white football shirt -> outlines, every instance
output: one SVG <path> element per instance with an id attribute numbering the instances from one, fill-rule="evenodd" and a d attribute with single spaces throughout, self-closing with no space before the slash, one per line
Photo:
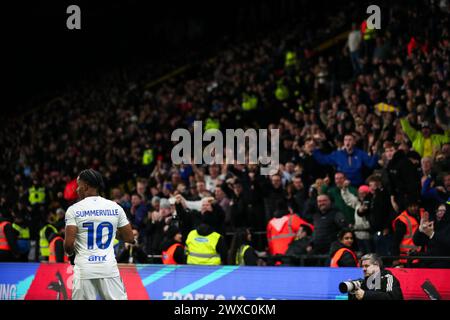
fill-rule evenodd
<path id="1" fill-rule="evenodd" d="M 117 228 L 123 227 L 129 223 L 125 213 L 121 206 L 114 202 L 99 196 L 90 196 L 69 207 L 66 213 L 65 218 L 66 226 L 71 225 L 76 226 L 78 230 L 75 243 L 75 256 L 74 277 L 81 279 L 89 279 L 108 278 L 120 276 L 113 248 Z"/>

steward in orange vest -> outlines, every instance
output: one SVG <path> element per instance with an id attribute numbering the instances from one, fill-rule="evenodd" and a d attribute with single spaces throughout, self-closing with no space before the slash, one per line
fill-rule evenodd
<path id="1" fill-rule="evenodd" d="M 61 236 L 57 235 L 54 235 L 51 240 L 49 244 L 49 258 L 48 262 L 51 263 L 65 263 L 69 262 L 69 258 L 65 255 L 64 250 L 63 244 L 64 240 Z"/>
<path id="2" fill-rule="evenodd" d="M 314 227 L 306 221 L 299 217 L 298 215 L 291 212 L 283 215 L 283 206 L 279 204 L 279 206 L 275 213 L 273 218 L 269 221 L 267 227 L 268 253 L 272 255 L 280 254 L 283 255 L 285 254 L 288 248 L 290 243 L 294 240 L 299 229 L 301 225 L 306 225 L 314 231 Z"/>
<path id="3" fill-rule="evenodd" d="M 166 232 L 166 239 L 163 243 L 162 248 L 162 260 L 163 264 L 186 264 L 186 258 L 185 254 L 184 245 L 181 243 L 182 239 L 182 235 L 178 228 L 171 226 Z"/>
<path id="4" fill-rule="evenodd" d="M 407 256 L 414 252 L 421 252 L 421 247 L 414 244 L 413 239 L 414 234 L 419 227 L 419 223 L 418 221 L 423 214 L 425 209 L 419 208 L 419 204 L 415 201 L 411 201 L 406 210 L 404 211 L 394 219 L 392 223 L 392 227 L 394 232 L 394 246 L 392 252 L 393 255 Z M 409 261 L 406 259 L 400 259 L 399 262 L 401 264 L 405 264 Z M 413 260 L 412 263 L 418 263 L 418 260 Z"/>
<path id="5" fill-rule="evenodd" d="M 0 262 L 9 262 L 16 261 L 19 255 L 17 244 L 17 238 L 13 228 L 10 222 L 0 217 Z"/>
<path id="6" fill-rule="evenodd" d="M 354 233 L 349 229 L 344 229 L 339 232 L 338 237 L 338 241 L 334 242 L 331 246 L 330 253 L 331 260 L 330 267 L 359 267 L 359 263 L 356 254 L 352 249 L 353 243 L 355 239 Z"/>

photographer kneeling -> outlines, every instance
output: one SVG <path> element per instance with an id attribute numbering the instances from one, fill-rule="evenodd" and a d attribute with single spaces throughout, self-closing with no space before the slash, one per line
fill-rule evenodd
<path id="1" fill-rule="evenodd" d="M 364 274 L 364 279 L 354 281 L 344 282 L 340 284 L 339 289 L 343 292 L 348 292 L 349 300 L 403 300 L 403 296 L 399 280 L 389 271 L 383 269 L 382 262 L 380 258 L 374 253 L 364 255 L 361 259 L 361 264 Z"/>

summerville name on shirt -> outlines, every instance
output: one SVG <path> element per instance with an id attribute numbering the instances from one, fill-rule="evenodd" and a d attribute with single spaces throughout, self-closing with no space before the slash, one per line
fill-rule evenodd
<path id="1" fill-rule="evenodd" d="M 118 209 L 96 209 L 94 210 L 90 210 L 76 211 L 75 213 L 75 217 L 95 216 L 115 216 L 119 215 Z"/>

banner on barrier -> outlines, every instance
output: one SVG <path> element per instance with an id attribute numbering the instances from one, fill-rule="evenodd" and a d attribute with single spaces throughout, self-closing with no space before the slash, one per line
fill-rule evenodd
<path id="1" fill-rule="evenodd" d="M 199 266 L 176 266 L 154 265 L 144 266 L 138 266 L 138 272 L 147 291 L 152 299 L 165 300 L 209 300 L 213 299 L 222 300 L 246 300 L 287 299 L 322 300 L 337 299 L 346 299 L 347 295 L 342 295 L 338 290 L 339 281 L 361 277 L 361 270 L 356 268 L 343 268 L 331 270 L 330 268 L 264 267 L 221 266 L 217 267 Z"/>
<path id="2" fill-rule="evenodd" d="M 406 300 L 450 300 L 450 269 L 418 269 L 396 268 L 388 268 L 400 282 L 405 301 Z"/>
<path id="3" fill-rule="evenodd" d="M 241 300 L 283 299 L 292 300 L 346 300 L 347 296 L 338 292 L 338 285 L 341 281 L 362 278 L 362 270 L 357 268 L 287 267 L 202 266 L 147 265 L 118 265 L 130 300 Z M 7 263 L 0 263 L 0 300 L 15 299 L 63 300 L 71 298 L 73 270 L 69 264 Z M 450 270 L 442 269 L 389 269 L 400 281 L 404 297 L 409 300 L 414 299 L 426 300 L 431 299 L 441 299 L 450 300 Z"/>
<path id="4" fill-rule="evenodd" d="M 0 263 L 0 300 L 20 300 L 24 299 L 27 292 L 35 277 L 36 272 L 39 266 L 39 263 Z"/>
<path id="5" fill-rule="evenodd" d="M 37 271 L 36 276 L 27 293 L 25 299 L 28 300 L 70 300 L 72 292 L 73 270 L 72 265 L 59 263 L 53 264 L 45 263 L 47 264 L 41 264 Z M 119 269 L 129 300 L 148 300 L 149 298 L 147 293 L 138 274 L 134 265 L 120 265 Z"/>

